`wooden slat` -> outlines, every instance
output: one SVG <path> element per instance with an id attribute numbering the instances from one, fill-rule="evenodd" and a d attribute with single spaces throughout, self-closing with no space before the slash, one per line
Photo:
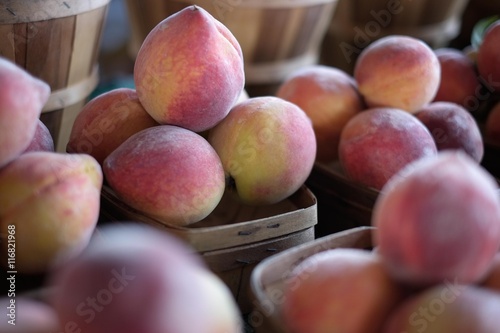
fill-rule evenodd
<path id="1" fill-rule="evenodd" d="M 9 59 L 15 59 L 15 47 L 14 30 L 14 26 L 9 24 L 0 25 L 0 56 Z"/>
<path id="2" fill-rule="evenodd" d="M 286 24 L 289 14 L 289 9 L 268 9 L 263 13 L 261 23 L 259 26 L 260 31 L 258 44 L 256 46 L 253 59 L 255 63 L 266 62 L 270 62 L 276 60 L 282 46 L 284 46 L 279 43 L 286 29 Z"/>
<path id="3" fill-rule="evenodd" d="M 52 91 L 64 88 L 67 84 L 69 65 L 71 59 L 74 21 L 74 17 L 62 18 L 64 19 L 41 21 L 30 24 L 35 32 L 33 38 L 28 39 L 27 50 L 26 69 L 31 73 L 48 83 L 51 87 Z"/>
<path id="4" fill-rule="evenodd" d="M 273 205 L 269 206 L 254 207 L 255 214 L 266 217 L 243 222 L 229 221 L 230 223 L 220 220 L 219 225 L 210 227 L 176 227 L 152 218 L 126 205 L 118 199 L 109 187 L 103 186 L 102 194 L 101 209 L 107 216 L 112 216 L 116 221 L 125 220 L 134 220 L 167 230 L 187 242 L 199 252 L 218 250 L 249 244 L 281 236 L 305 229 L 317 224 L 316 199 L 312 193 L 304 186 L 291 197 L 299 196 L 303 199 L 296 208 L 280 214 L 271 214 L 270 210 Z M 275 207 L 284 204 L 289 204 L 290 198 L 273 206 Z M 236 201 L 231 205 L 240 205 Z"/>
<path id="5" fill-rule="evenodd" d="M 13 61 L 21 67 L 25 68 L 26 64 L 27 48 L 27 39 L 28 41 L 27 28 L 28 24 L 20 23 L 22 24 L 15 24 L 13 30 L 14 34 L 15 48 L 15 55 Z"/>
<path id="6" fill-rule="evenodd" d="M 22 23 L 47 20 L 77 15 L 81 13 L 102 7 L 108 4 L 110 0 L 30 0 L 2 0 L 2 5 L 0 8 L 0 22 L 7 24 Z"/>

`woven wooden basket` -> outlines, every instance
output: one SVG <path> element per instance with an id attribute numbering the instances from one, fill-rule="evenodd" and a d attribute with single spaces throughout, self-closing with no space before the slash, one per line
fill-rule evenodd
<path id="1" fill-rule="evenodd" d="M 101 36 L 110 0 L 68 0 L 64 1 L 52 0 L 34 0 L 30 1 L 4 0 L 0 12 L 0 56 L 11 60 L 32 74 L 48 83 L 52 89 L 52 93 L 42 112 L 41 119 L 52 134 L 57 152 L 65 152 L 74 119 L 90 94 L 97 85 L 99 80 L 97 61 Z"/>
<path id="2" fill-rule="evenodd" d="M 317 240 L 284 251 L 274 256 L 264 260 L 256 266 L 251 276 L 251 290 L 254 308 L 248 317 L 250 323 L 255 329 L 255 333 L 286 333 L 290 332 L 284 326 L 280 313 L 280 300 L 282 300 L 283 290 L 283 285 L 293 268 L 306 258 L 316 253 L 335 248 L 348 248 L 371 249 L 372 245 L 372 240 L 371 233 L 374 228 L 370 227 L 358 227 L 316 239 Z"/>
<path id="3" fill-rule="evenodd" d="M 398 1 L 394 0 L 339 0 L 338 4 L 322 46 L 322 62 L 331 65 L 338 67 L 352 74 L 355 61 L 360 51 L 370 43 L 384 36 L 395 34 L 412 36 L 421 39 L 433 48 L 446 46 L 451 40 L 457 36 L 460 30 L 462 14 L 469 0 L 447 0 L 441 1 L 423 0 L 419 1 L 405 0 Z"/>
<path id="4" fill-rule="evenodd" d="M 226 26 L 235 36 L 241 45 L 245 61 L 246 82 L 248 86 L 257 85 L 270 85 L 280 83 L 288 73 L 302 66 L 318 62 L 321 43 L 336 6 L 337 0 L 184 0 L 127 0 L 132 30 L 132 36 L 130 46 L 130 53 L 135 56 L 142 42 L 151 29 L 163 19 L 189 5 L 195 4 L 207 10 Z"/>
<path id="5" fill-rule="evenodd" d="M 256 207 L 243 205 L 230 196 L 224 196 L 214 211 L 206 219 L 187 227 L 178 227 L 147 216 L 123 203 L 113 192 L 110 188 L 105 185 L 102 192 L 101 209 L 101 223 L 108 223 L 114 221 L 137 221 L 163 229 L 171 233 L 187 243 L 203 256 L 210 269 L 214 272 L 229 286 L 243 313 L 248 313 L 251 308 L 249 296 L 249 281 L 252 270 L 263 259 L 289 248 L 314 240 L 315 236 L 314 228 L 317 223 L 316 199 L 312 192 L 305 186 L 301 187 L 297 192 L 285 200 L 273 205 Z"/>

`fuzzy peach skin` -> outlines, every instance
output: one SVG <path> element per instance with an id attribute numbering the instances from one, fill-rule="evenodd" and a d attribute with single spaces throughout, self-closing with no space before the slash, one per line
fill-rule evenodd
<path id="1" fill-rule="evenodd" d="M 372 108 L 359 113 L 346 124 L 341 134 L 339 145 L 339 161 L 347 177 L 354 182 L 380 190 L 393 175 L 409 163 L 415 160 L 437 154 L 437 147 L 429 130 L 417 119 L 412 115 L 400 109 L 388 108 Z"/>
<path id="2" fill-rule="evenodd" d="M 372 43 L 361 52 L 356 62 L 354 70 L 354 77 L 358 84 L 358 88 L 369 107 L 382 107 L 380 106 L 399 108 L 411 113 L 419 109 L 433 100 L 439 88 L 441 71 L 438 59 L 432 49 L 420 40 L 408 36 L 392 35 L 379 39 Z"/>
<path id="3" fill-rule="evenodd" d="M 461 283 L 476 283 L 485 278 L 492 264 L 492 261 L 500 246 L 500 200 L 498 194 L 498 186 L 494 178 L 476 162 L 462 151 L 444 151 L 433 157 L 420 160 L 409 165 L 392 178 L 382 190 L 375 204 L 372 216 L 372 225 L 377 228 L 373 235 L 373 242 L 378 248 L 378 253 L 383 257 L 385 265 L 394 277 L 405 284 L 420 286 L 425 286 L 451 281 Z"/>
<path id="4" fill-rule="evenodd" d="M 289 75 L 278 89 L 276 96 L 291 102 L 303 109 L 312 121 L 317 143 L 317 160 L 323 162 L 330 162 L 338 159 L 338 145 L 341 131 L 349 119 L 366 108 L 357 88 L 356 83 L 352 77 L 343 71 L 336 68 L 319 65 L 314 65 L 299 69 Z"/>
<path id="5" fill-rule="evenodd" d="M 376 254 L 360 249 L 338 248 L 340 249 L 327 250 L 308 257 L 293 270 L 291 276 L 286 279 L 283 294 L 282 319 L 289 333 L 320 333 L 343 332 L 369 333 L 378 332 L 387 317 L 403 295 L 403 289 L 390 277 L 380 259 Z"/>
<path id="6" fill-rule="evenodd" d="M 208 139 L 220 157 L 225 171 L 227 187 L 228 191 L 234 191 L 242 202 L 253 205 L 271 204 L 283 200 L 299 189 L 303 184 L 311 172 L 316 157 L 316 142 L 312 123 L 303 110 L 296 105 L 277 97 L 266 96 L 251 98 L 233 107 L 228 116 L 209 132 Z"/>
<path id="7" fill-rule="evenodd" d="M 464 333 L 498 333 L 498 319 L 500 315 L 500 294 L 477 286 L 456 284 L 450 281 L 431 288 L 427 289 L 416 294 L 406 300 L 393 311 L 381 333 L 399 333 L 403 332 L 410 333 L 441 333 L 445 332 Z"/>
<path id="8" fill-rule="evenodd" d="M 484 152 L 484 146 L 481 132 L 479 128 L 478 124 L 469 111 L 460 105 L 449 102 L 434 102 L 427 105 L 414 114 L 429 130 L 433 137 L 437 147 L 438 151 L 447 150 L 460 150 L 466 153 L 477 162 L 481 162 Z"/>
<path id="9" fill-rule="evenodd" d="M 56 261 L 63 261 L 79 253 L 86 245 L 94 229 L 98 219 L 100 203 L 100 194 L 102 183 L 102 171 L 95 159 L 88 155 L 73 155 L 48 152 L 29 152 L 20 156 L 0 171 L 0 224 L 2 239 L 1 255 L 2 263 L 6 265 L 11 241 L 15 239 L 15 267 L 18 272 L 33 273 L 46 272 Z"/>
<path id="10" fill-rule="evenodd" d="M 140 102 L 134 89 L 126 88 L 118 88 L 99 95 L 87 103 L 82 109 L 76 118 L 72 128 L 67 148 L 67 152 L 74 153 L 83 153 L 91 155 L 102 165 L 105 158 L 129 137 L 143 129 L 159 125 L 146 111 Z"/>
<path id="11" fill-rule="evenodd" d="M 21 296 L 17 295 L 15 298 L 7 295 L 0 299 L 0 306 L 4 314 L 4 318 L 0 321 L 0 332 L 5 333 L 47 333 L 62 332 L 59 330 L 58 319 L 55 310 L 47 304 L 39 300 L 25 296 Z"/>
<path id="12" fill-rule="evenodd" d="M 500 47 L 499 49 L 500 41 L 500 20 L 498 20 L 486 29 L 483 40 L 478 50 L 477 57 L 477 65 L 479 73 L 487 86 L 488 89 L 493 91 L 500 92 Z"/>
<path id="13" fill-rule="evenodd" d="M 129 333 L 160 333 L 164 332 L 187 333 L 242 333 L 241 317 L 235 301 L 226 285 L 205 266 L 199 263 L 201 258 L 183 243 L 161 229 L 130 223 L 122 223 L 101 227 L 87 249 L 80 257 L 52 272 L 49 285 L 54 288 L 50 301 L 58 315 L 61 328 L 67 332 L 106 333 L 114 332 Z"/>
<path id="14" fill-rule="evenodd" d="M 240 45 L 230 31 L 205 10 L 197 6 L 189 6 L 163 20 L 148 34 L 139 51 L 135 62 L 134 78 L 139 99 L 145 108 L 158 123 L 181 126 L 196 132 L 201 132 L 212 127 L 224 118 L 237 100 L 244 87 L 245 80 L 243 58 Z"/>
<path id="15" fill-rule="evenodd" d="M 441 68 L 441 73 L 440 84 L 437 92 L 434 101 L 444 101 L 458 104 L 473 112 L 476 103 L 471 103 L 471 99 L 476 97 L 481 85 L 478 79 L 478 74 L 474 63 L 464 52 L 451 48 L 441 48 L 434 51 L 439 61 Z"/>
<path id="16" fill-rule="evenodd" d="M 50 88 L 48 84 L 33 76 L 26 71 L 7 59 L 0 57 L 0 168 L 13 160 L 28 148 L 35 134 L 38 119 L 44 106 L 50 95 Z"/>
<path id="17" fill-rule="evenodd" d="M 188 225 L 199 221 L 211 213 L 221 199 L 224 192 L 225 184 L 224 171 L 220 160 L 216 152 L 205 139 L 198 134 L 180 127 L 169 125 L 161 125 L 140 131 L 129 138 L 106 158 L 103 165 L 104 174 L 109 185 L 124 202 L 143 213 L 157 218 L 167 223 L 177 225 Z"/>
<path id="18" fill-rule="evenodd" d="M 46 125 L 38 118 L 35 133 L 29 146 L 25 149 L 24 153 L 34 151 L 44 151 L 53 152 L 55 151 L 54 142 L 50 132 Z"/>

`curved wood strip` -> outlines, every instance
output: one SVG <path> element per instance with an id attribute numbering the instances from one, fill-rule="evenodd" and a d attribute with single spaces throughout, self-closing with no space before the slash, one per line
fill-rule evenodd
<path id="1" fill-rule="evenodd" d="M 3 24 L 11 24 L 31 22 L 41 21 L 77 15 L 84 12 L 93 10 L 104 6 L 108 4 L 111 0 L 31 0 L 27 1 L 13 0 L 3 0 L 0 10 L 0 21 Z"/>

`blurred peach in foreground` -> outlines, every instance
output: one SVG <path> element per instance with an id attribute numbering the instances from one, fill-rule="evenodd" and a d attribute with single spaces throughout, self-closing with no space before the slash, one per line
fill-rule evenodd
<path id="1" fill-rule="evenodd" d="M 0 306 L 4 314 L 5 314 L 0 322 L 0 332 L 5 333 L 52 333 L 59 332 L 57 315 L 54 309 L 47 304 L 40 301 L 23 296 L 9 296 L 7 295 L 0 299 Z"/>
<path id="2" fill-rule="evenodd" d="M 0 168 L 13 160 L 28 148 L 35 134 L 38 119 L 44 106 L 50 95 L 50 88 L 48 84 L 33 76 L 7 59 L 0 57 Z"/>
<path id="3" fill-rule="evenodd" d="M 50 302 L 54 307 L 58 315 L 61 328 L 74 331 L 80 330 L 87 333 L 107 333 L 111 332 L 134 333 L 153 333 L 164 332 L 187 333 L 242 333 L 240 314 L 234 299 L 227 286 L 208 269 L 193 250 L 179 240 L 159 229 L 129 222 L 124 222 L 99 228 L 96 235 L 82 255 L 69 263 L 60 267 L 52 272 L 49 285 L 55 289 Z"/>
<path id="4" fill-rule="evenodd" d="M 493 258 L 500 248 L 500 202 L 498 194 L 498 186 L 494 178 L 472 158 L 460 151 L 442 151 L 436 156 L 423 159 L 410 164 L 394 176 L 381 191 L 375 204 L 372 217 L 372 225 L 377 228 L 373 235 L 373 241 L 387 268 L 396 279 L 408 285 L 425 286 L 451 281 L 459 283 L 476 283 L 485 278 L 491 267 Z"/>
<path id="5" fill-rule="evenodd" d="M 289 328 L 290 332 L 301 333 L 350 332 L 363 333 L 377 332 L 403 294 L 402 288 L 388 275 L 380 259 L 376 254 L 360 249 L 334 249 L 318 253 L 304 259 L 292 272 L 285 283 L 282 313 L 284 324 Z"/>
<path id="6" fill-rule="evenodd" d="M 86 246 L 98 220 L 102 179 L 102 171 L 96 160 L 88 155 L 73 155 L 50 152 L 30 152 L 21 155 L 0 171 L 0 227 L 2 238 L 1 256 L 3 265 L 14 265 L 14 270 L 25 273 L 39 273 L 47 271 L 55 262 L 64 261 L 77 254 Z M 11 261 L 12 252 L 15 247 L 15 260 Z"/>
<path id="7" fill-rule="evenodd" d="M 43 122 L 38 118 L 36 130 L 31 142 L 24 152 L 24 153 L 32 151 L 43 151 L 54 152 L 55 150 L 54 143 L 53 139 L 49 130 Z"/>

